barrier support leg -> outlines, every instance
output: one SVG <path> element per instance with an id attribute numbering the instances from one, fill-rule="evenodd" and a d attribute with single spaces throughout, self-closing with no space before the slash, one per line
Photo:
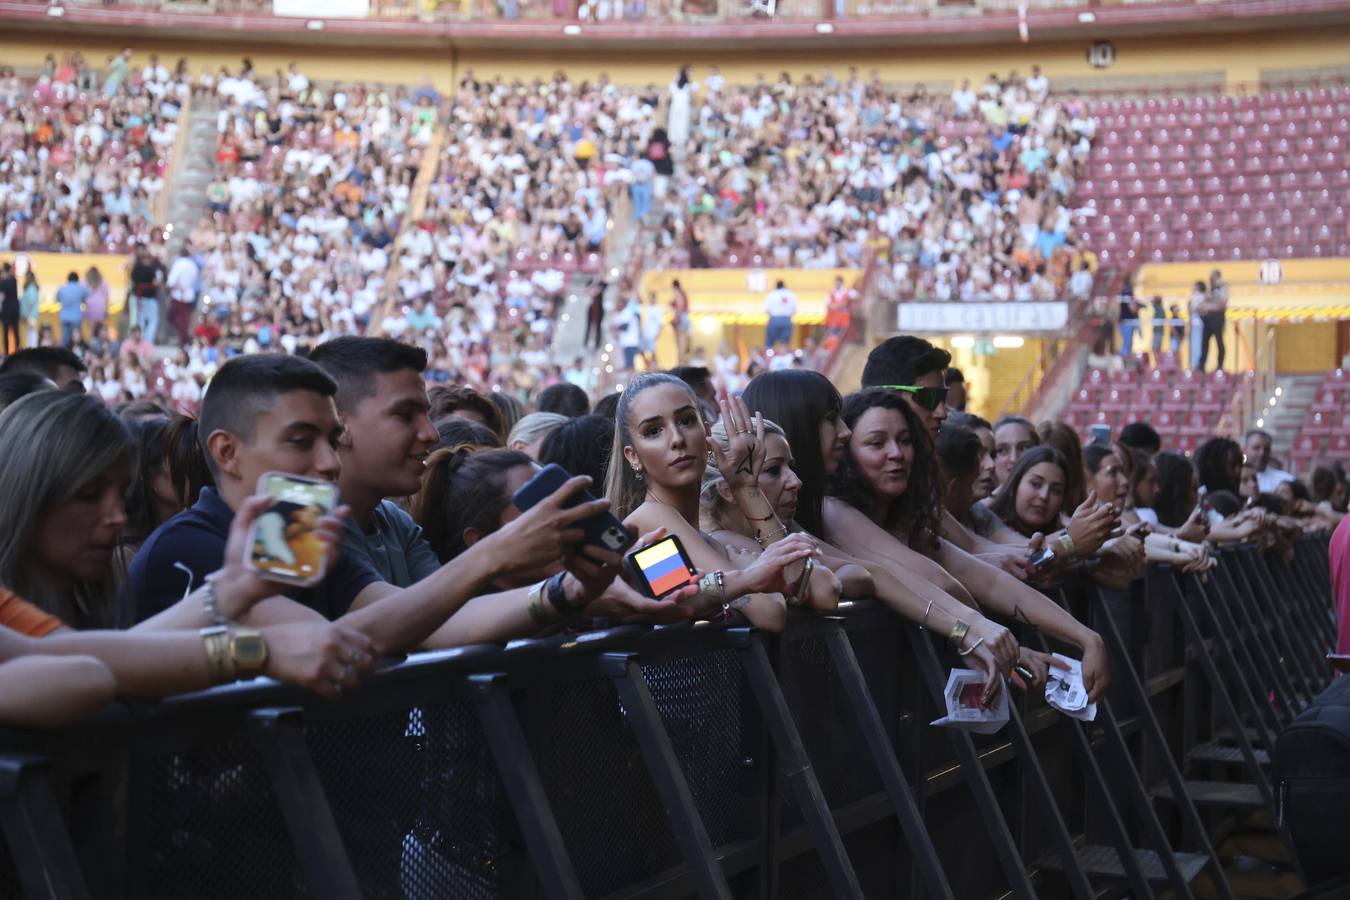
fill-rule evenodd
<path id="1" fill-rule="evenodd" d="M 0 757 L 0 819 L 10 854 L 16 866 L 27 900 L 87 900 L 89 894 L 46 771 L 46 760 L 25 754 L 7 754 Z"/>
<path id="2" fill-rule="evenodd" d="M 695 882 L 700 897 L 730 900 L 731 894 L 672 744 L 663 724 L 642 671 L 633 655 L 628 653 L 608 653 L 601 656 L 601 667 L 613 682 L 633 730 L 653 783 L 661 797 L 671 828 Z"/>
<path id="3" fill-rule="evenodd" d="M 544 894 L 552 900 L 579 900 L 584 896 L 550 806 L 540 777 L 507 690 L 506 677 L 500 673 L 472 674 L 466 680 L 488 743 Z"/>
<path id="4" fill-rule="evenodd" d="M 316 896 L 346 900 L 360 900 L 361 895 L 356 878 L 323 788 L 306 745 L 299 708 L 270 708 L 250 712 L 251 734 L 261 751 L 277 801 L 294 845 L 296 857 L 307 883 Z"/>
<path id="5" fill-rule="evenodd" d="M 911 853 L 918 867 L 929 896 L 941 900 L 954 900 L 953 894 L 912 794 L 910 787 L 890 742 L 847 635 L 841 626 L 827 634 L 825 642 L 860 729 L 888 792 Z"/>
<path id="6" fill-rule="evenodd" d="M 968 733 L 946 728 L 955 753 L 1006 878 L 1012 895 L 1020 900 L 1034 900 L 1037 896 L 984 768 Z M 927 633 L 917 626 L 905 625 L 905 630 L 910 640 L 923 677 L 936 704 L 941 709 L 945 708 L 944 692 L 945 684 L 939 660 Z M 1071 855 L 1065 861 L 1066 866 L 1077 866 L 1077 858 Z"/>
<path id="7" fill-rule="evenodd" d="M 784 778 L 792 789 L 834 893 L 837 898 L 862 898 L 863 894 L 828 805 L 812 767 L 759 635 L 747 629 L 733 629 L 727 632 L 734 642 L 746 676 L 779 757 Z"/>

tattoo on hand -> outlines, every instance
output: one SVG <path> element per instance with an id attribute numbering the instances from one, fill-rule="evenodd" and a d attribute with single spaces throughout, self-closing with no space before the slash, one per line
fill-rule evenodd
<path id="1" fill-rule="evenodd" d="M 746 455 L 736 469 L 734 474 L 753 474 L 752 458 L 755 450 L 755 446 L 752 441 L 748 446 Z"/>

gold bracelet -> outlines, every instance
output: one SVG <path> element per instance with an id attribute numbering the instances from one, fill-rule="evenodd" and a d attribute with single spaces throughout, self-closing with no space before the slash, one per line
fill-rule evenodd
<path id="1" fill-rule="evenodd" d="M 547 582 L 541 581 L 530 588 L 528 596 L 529 600 L 528 607 L 529 615 L 537 625 L 546 626 L 553 624 L 546 614 L 542 602 L 543 591 Z"/>
<path id="2" fill-rule="evenodd" d="M 815 562 L 813 558 L 808 557 L 805 564 L 803 575 L 798 589 L 793 597 L 788 600 L 788 605 L 798 607 L 803 606 L 808 592 L 810 579 L 815 567 Z"/>
<path id="3" fill-rule="evenodd" d="M 760 536 L 757 529 L 756 541 L 761 547 L 765 547 L 788 534 L 787 526 L 780 523 L 779 527 L 766 535 Z"/>
<path id="4" fill-rule="evenodd" d="M 729 607 L 725 597 L 724 577 L 721 571 L 707 572 L 699 578 L 699 599 L 709 605 L 716 605 L 721 607 L 723 614 L 729 613 Z"/>
<path id="5" fill-rule="evenodd" d="M 203 640 L 212 684 L 225 684 L 237 680 L 237 670 L 230 650 L 231 636 L 228 628 L 224 626 L 213 626 L 201 629 L 199 633 Z"/>
<path id="6" fill-rule="evenodd" d="M 967 635 L 970 629 L 970 624 L 957 618 L 947 641 L 955 648 L 959 650 L 961 644 Z"/>

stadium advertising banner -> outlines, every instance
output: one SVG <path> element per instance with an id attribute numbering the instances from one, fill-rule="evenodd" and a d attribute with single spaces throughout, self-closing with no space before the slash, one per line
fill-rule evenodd
<path id="1" fill-rule="evenodd" d="M 273 0 L 273 14 L 280 16 L 290 16 L 322 19 L 345 18 L 366 18 L 370 11 L 370 0 Z"/>
<path id="2" fill-rule="evenodd" d="M 1060 301 L 1054 302 L 991 302 L 987 303 L 941 302 L 935 303 L 905 302 L 898 305 L 898 330 L 905 333 L 996 332 L 1005 333 L 1028 332 L 1053 332 L 1062 330 L 1068 322 L 1068 303 Z"/>

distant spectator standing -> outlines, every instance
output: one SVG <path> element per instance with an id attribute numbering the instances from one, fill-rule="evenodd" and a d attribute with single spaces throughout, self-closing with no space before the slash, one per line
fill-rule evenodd
<path id="1" fill-rule="evenodd" d="M 163 267 L 145 246 L 140 246 L 137 250 L 131 273 L 132 294 L 136 302 L 131 324 L 138 324 L 144 337 L 153 344 L 157 339 L 160 313 L 159 298 Z"/>
<path id="2" fill-rule="evenodd" d="M 682 147 L 689 141 L 692 97 L 698 86 L 690 77 L 691 67 L 687 65 L 682 67 L 670 86 L 667 133 L 671 144 L 677 147 Z"/>
<path id="3" fill-rule="evenodd" d="M 1095 279 L 1089 262 L 1085 260 L 1080 265 L 1079 269 L 1072 274 L 1069 281 L 1069 290 L 1072 297 L 1080 301 L 1086 301 L 1090 299 Z"/>
<path id="4" fill-rule="evenodd" d="M 186 346 L 190 334 L 192 318 L 196 308 L 196 290 L 200 273 L 198 266 L 191 256 L 189 249 L 185 243 L 169 271 L 166 285 L 170 300 L 170 320 L 177 333 L 179 346 Z"/>
<path id="5" fill-rule="evenodd" d="M 1164 333 L 1167 323 L 1167 317 L 1161 296 L 1155 294 L 1151 300 L 1152 332 L 1152 349 L 1155 359 L 1162 352 Z"/>
<path id="6" fill-rule="evenodd" d="M 7 262 L 0 266 L 0 353 L 7 355 L 22 349 L 19 330 L 20 308 L 18 287 L 12 264 Z"/>
<path id="7" fill-rule="evenodd" d="M 1190 334 L 1190 357 L 1189 364 L 1192 369 L 1201 369 L 1203 364 L 1204 351 L 1202 318 L 1205 313 L 1205 308 L 1208 298 L 1207 287 L 1205 281 L 1196 281 L 1189 299 L 1188 312 L 1188 327 Z"/>
<path id="8" fill-rule="evenodd" d="M 23 288 L 19 298 L 20 317 L 25 324 L 27 330 L 26 347 L 34 347 L 39 344 L 41 293 L 34 271 L 30 268 L 25 274 Z"/>
<path id="9" fill-rule="evenodd" d="M 628 300 L 616 319 L 619 346 L 623 353 L 625 370 L 634 371 L 636 358 L 641 350 L 641 308 L 636 296 L 630 293 Z"/>
<path id="10" fill-rule="evenodd" d="M 1208 359 L 1209 345 L 1212 338 L 1217 345 L 1216 371 L 1222 370 L 1225 360 L 1224 332 L 1226 321 L 1226 313 L 1229 297 L 1229 286 L 1223 279 L 1220 269 L 1211 271 L 1207 299 L 1203 307 L 1201 349 L 1198 367 L 1204 369 Z"/>
<path id="11" fill-rule="evenodd" d="M 89 291 L 80 281 L 78 273 L 72 271 L 68 274 L 67 281 L 56 293 L 56 298 L 60 306 L 59 318 L 62 332 L 62 346 L 70 349 L 80 337 L 84 312 L 84 304 L 89 295 Z"/>
<path id="12" fill-rule="evenodd" d="M 1042 103 L 1047 99 L 1049 92 L 1049 84 L 1048 79 L 1042 73 L 1039 65 L 1032 65 L 1030 75 L 1025 81 L 1024 85 L 1029 96 L 1035 103 Z"/>
<path id="13" fill-rule="evenodd" d="M 1127 358 L 1133 355 L 1133 346 L 1134 338 L 1139 322 L 1139 313 L 1141 306 L 1134 296 L 1132 281 L 1127 275 L 1118 299 L 1119 303 L 1119 326 L 1121 341 L 1120 354 L 1122 358 Z"/>
<path id="14" fill-rule="evenodd" d="M 604 316 L 604 300 L 608 287 L 608 283 L 599 280 L 593 288 L 587 316 L 587 324 L 584 345 L 596 349 L 601 345 Z"/>
<path id="15" fill-rule="evenodd" d="M 84 283 L 89 290 L 89 295 L 85 302 L 84 319 L 90 326 L 91 335 L 97 326 L 104 324 L 107 318 L 109 302 L 109 288 L 97 266 L 91 266 L 85 273 Z"/>
<path id="16" fill-rule="evenodd" d="M 765 338 L 766 349 L 771 349 L 780 344 L 791 345 L 793 334 L 793 320 L 798 308 L 798 300 L 795 294 L 787 288 L 784 281 L 779 279 L 774 290 L 769 293 L 765 301 L 765 311 L 769 315 Z"/>
<path id="17" fill-rule="evenodd" d="M 1171 304 L 1168 309 L 1168 323 L 1170 327 L 1170 340 L 1169 345 L 1171 353 L 1178 354 L 1183 344 L 1183 337 L 1185 324 L 1181 314 L 1181 310 L 1179 304 Z"/>
<path id="18" fill-rule="evenodd" d="M 851 309 L 856 290 L 846 287 L 843 278 L 837 276 L 834 285 L 827 295 L 825 325 L 827 338 L 833 338 L 836 342 L 843 339 L 851 324 Z"/>
<path id="19" fill-rule="evenodd" d="M 672 327 L 674 331 L 677 353 L 677 364 L 685 364 L 690 351 L 689 343 L 690 335 L 690 302 L 687 294 L 678 279 L 672 281 Z"/>

